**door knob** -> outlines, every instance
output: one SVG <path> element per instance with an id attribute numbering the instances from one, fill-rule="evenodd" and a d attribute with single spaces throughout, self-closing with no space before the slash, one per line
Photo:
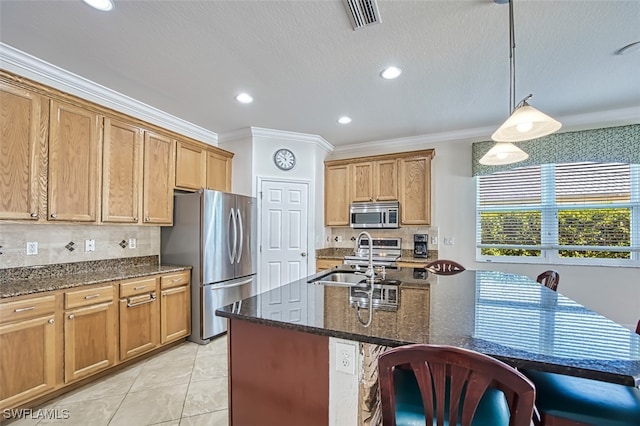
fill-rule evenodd
<path id="1" fill-rule="evenodd" d="M 306 257 L 307 253 L 306 255 L 306 252 L 302 252 L 301 255 L 302 257 Z"/>

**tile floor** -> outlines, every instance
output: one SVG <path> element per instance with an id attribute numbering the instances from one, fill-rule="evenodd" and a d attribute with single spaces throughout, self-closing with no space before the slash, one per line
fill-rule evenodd
<path id="1" fill-rule="evenodd" d="M 33 410 L 33 415 L 11 422 L 11 426 L 28 426 L 53 424 L 69 426 L 82 425 L 101 426 L 142 426 L 146 425 L 179 426 L 189 425 L 226 426 L 228 422 L 227 351 L 227 340 L 225 334 L 205 346 L 186 342 L 97 381 L 59 397 Z M 35 414 L 40 410 L 57 415 L 58 419 L 37 419 Z"/>

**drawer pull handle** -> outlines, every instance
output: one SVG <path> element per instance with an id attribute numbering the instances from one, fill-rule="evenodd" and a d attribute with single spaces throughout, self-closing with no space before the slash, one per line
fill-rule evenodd
<path id="1" fill-rule="evenodd" d="M 182 278 L 180 277 L 178 278 L 176 278 L 172 280 L 173 283 L 181 281 Z"/>
<path id="2" fill-rule="evenodd" d="M 28 311 L 35 309 L 35 306 L 29 306 L 31 307 L 19 308 L 15 309 L 14 312 L 17 313 Z"/>
<path id="3" fill-rule="evenodd" d="M 57 214 L 53 213 L 49 216 L 54 219 L 57 218 Z"/>
<path id="4" fill-rule="evenodd" d="M 137 302 L 131 303 L 130 299 L 131 298 L 127 299 L 127 307 L 133 307 L 141 305 L 148 303 L 154 302 L 156 299 L 156 295 L 155 293 L 151 293 L 149 299 L 144 300 L 140 302 Z"/>
<path id="5" fill-rule="evenodd" d="M 50 324 L 52 324 L 56 321 L 53 319 L 49 319 L 48 322 Z"/>
<path id="6" fill-rule="evenodd" d="M 73 320 L 75 318 L 74 314 L 70 314 L 68 317 L 68 319 Z"/>
<path id="7" fill-rule="evenodd" d="M 38 213 L 34 213 L 36 212 L 32 213 L 31 212 L 30 217 L 34 218 L 38 218 Z"/>
<path id="8" fill-rule="evenodd" d="M 92 295 L 88 295 L 83 298 L 86 300 L 96 298 L 100 296 L 100 294 L 94 294 Z"/>
<path id="9" fill-rule="evenodd" d="M 135 287 L 134 286 L 134 290 L 140 290 L 146 288 L 146 285 L 141 286 Z"/>

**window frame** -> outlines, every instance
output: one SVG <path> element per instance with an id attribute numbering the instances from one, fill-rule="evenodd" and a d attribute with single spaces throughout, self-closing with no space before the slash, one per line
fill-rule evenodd
<path id="1" fill-rule="evenodd" d="M 640 267 L 640 164 L 630 164 L 630 201 L 607 204 L 585 204 L 579 205 L 557 204 L 555 200 L 555 164 L 540 164 L 541 196 L 539 204 L 532 204 L 510 205 L 480 207 L 480 177 L 476 175 L 476 262 L 499 263 L 548 264 L 567 265 L 631 267 Z M 566 246 L 560 247 L 558 243 L 559 234 L 558 229 L 558 211 L 572 209 L 607 208 L 617 208 L 626 207 L 630 208 L 630 255 L 629 259 L 582 258 L 560 257 L 559 251 Z M 520 210 L 541 211 L 541 233 L 539 246 L 513 245 L 513 248 L 519 248 L 533 250 L 540 250 L 540 256 L 499 256 L 482 254 L 482 248 L 497 247 L 492 244 L 481 244 L 481 213 L 485 211 L 496 211 L 501 209 L 509 211 Z"/>

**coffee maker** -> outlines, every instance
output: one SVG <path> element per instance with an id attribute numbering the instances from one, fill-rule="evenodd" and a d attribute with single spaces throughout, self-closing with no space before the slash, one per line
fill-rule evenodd
<path id="1" fill-rule="evenodd" d="M 413 256 L 417 258 L 427 258 L 428 254 L 428 234 L 414 234 L 414 243 Z"/>

